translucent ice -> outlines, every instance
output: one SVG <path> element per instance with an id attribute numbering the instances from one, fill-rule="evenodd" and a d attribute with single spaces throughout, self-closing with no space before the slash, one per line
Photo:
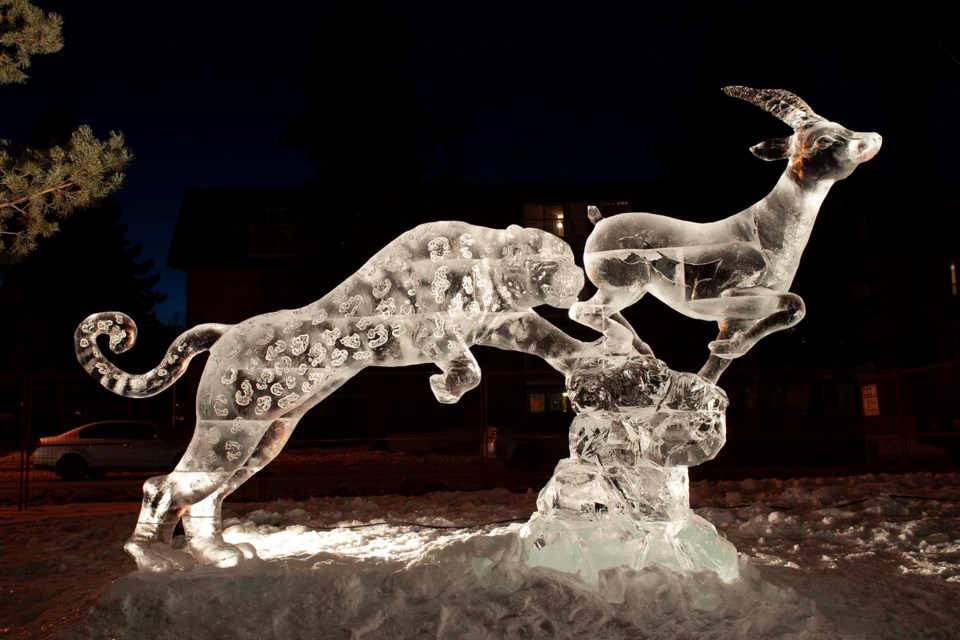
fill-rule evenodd
<path id="1" fill-rule="evenodd" d="M 603 569 L 624 565 L 637 569 L 656 563 L 677 570 L 712 570 L 728 581 L 737 576 L 736 549 L 689 509 L 688 467 L 713 458 L 725 442 L 726 395 L 717 386 L 694 375 L 673 371 L 654 357 L 636 352 L 613 353 L 602 343 L 587 350 L 567 374 L 567 394 L 577 414 L 570 428 L 570 458 L 561 461 L 537 499 L 538 512 L 522 531 L 530 563 L 579 574 L 586 581 L 596 583 Z"/>
<path id="2" fill-rule="evenodd" d="M 857 133 L 817 115 L 802 99 L 785 90 L 758 90 L 733 85 L 723 91 L 761 107 L 793 128 L 793 136 L 761 142 L 750 149 L 763 160 L 787 159 L 787 168 L 772 191 L 763 199 L 729 218 L 702 224 L 646 213 L 624 213 L 604 219 L 594 207 L 590 217 L 597 225 L 585 244 L 584 262 L 588 278 L 599 290 L 590 300 L 573 305 L 570 317 L 606 332 L 609 319 L 630 328 L 619 312 L 649 292 L 685 316 L 717 322 L 721 331 L 709 346 L 711 354 L 699 375 L 715 383 L 731 359 L 746 353 L 760 338 L 798 323 L 806 313 L 802 299 L 789 291 L 821 204 L 832 184 L 850 175 L 858 164 L 870 160 L 881 147 L 881 137 L 875 133 Z M 649 348 L 634 331 L 634 344 L 640 352 L 650 353 Z"/>
<path id="3" fill-rule="evenodd" d="M 572 455 L 583 461 L 609 468 L 633 466 L 643 460 L 657 466 L 691 466 L 713 458 L 725 442 L 725 412 L 728 402 L 725 394 L 720 388 L 692 374 L 670 370 L 662 361 L 635 352 L 629 356 L 611 354 L 581 359 L 568 376 L 567 389 L 571 404 L 579 413 L 571 426 L 570 441 Z"/>
<path id="4" fill-rule="evenodd" d="M 525 545 L 527 563 L 534 566 L 543 566 L 579 575 L 583 581 L 597 585 L 603 570 L 623 566 L 638 569 L 659 565 L 675 571 L 712 571 L 728 583 L 738 577 L 737 554 L 735 547 L 717 532 L 712 524 L 688 510 L 686 517 L 674 520 L 636 520 L 624 514 L 601 514 L 594 518 L 580 517 L 551 518 L 536 514 L 520 532 Z"/>
<path id="5" fill-rule="evenodd" d="M 538 500 L 538 513 L 524 529 L 530 562 L 573 572 L 594 583 L 604 568 L 625 564 L 636 569 L 655 563 L 678 569 L 709 569 L 730 580 L 737 575 L 736 550 L 709 525 L 689 511 L 686 468 L 713 458 L 725 442 L 726 395 L 714 384 L 733 358 L 743 355 L 762 337 L 798 323 L 805 313 L 803 300 L 789 290 L 820 207 L 830 187 L 877 153 L 882 141 L 876 133 L 856 133 L 816 115 L 804 101 L 788 91 L 727 87 L 725 93 L 754 103 L 794 128 L 791 137 L 762 142 L 750 150 L 764 160 L 787 159 L 787 167 L 770 195 L 736 215 L 703 225 L 648 213 L 625 213 L 605 219 L 595 207 L 588 214 L 596 226 L 585 244 L 584 262 L 587 275 L 598 290 L 592 299 L 572 305 L 569 316 L 605 334 L 599 348 L 586 352 L 567 376 L 568 395 L 577 414 L 570 430 L 571 459 L 561 461 Z M 619 312 L 649 292 L 676 310 L 693 318 L 717 321 L 720 332 L 709 346 L 711 354 L 697 376 L 672 371 L 662 363 Z"/>
<path id="6" fill-rule="evenodd" d="M 399 366 L 433 362 L 442 372 L 431 377 L 430 385 L 439 402 L 452 403 L 479 384 L 481 372 L 470 350 L 477 343 L 536 354 L 561 371 L 566 371 L 582 346 L 531 310 L 541 304 L 570 307 L 585 282 L 568 244 L 545 231 L 512 226 L 503 231 L 457 222 L 439 222 L 416 227 L 385 247 L 336 289 L 308 307 L 265 314 L 235 325 L 207 324 L 194 327 L 178 337 L 158 366 L 141 376 L 123 372 L 105 358 L 96 341 L 105 334 L 114 353 L 128 349 L 137 338 L 132 319 L 119 312 L 97 313 L 84 320 L 75 333 L 76 354 L 84 368 L 110 390 L 128 397 L 148 397 L 169 388 L 182 375 L 192 357 L 206 350 L 210 352 L 200 383 L 196 402 L 197 426 L 188 450 L 172 474 L 147 480 L 137 528 L 125 547 L 142 569 L 159 570 L 184 567 L 184 557 L 168 547 L 176 523 L 182 518 L 190 553 L 200 561 L 221 566 L 235 565 L 253 553 L 250 549 L 228 545 L 221 536 L 220 508 L 224 498 L 278 455 L 303 414 L 367 366 Z"/>

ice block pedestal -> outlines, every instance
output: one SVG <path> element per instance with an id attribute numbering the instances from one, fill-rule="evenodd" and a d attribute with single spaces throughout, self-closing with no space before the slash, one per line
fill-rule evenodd
<path id="1" fill-rule="evenodd" d="M 570 457 L 561 461 L 537 500 L 538 511 L 521 531 L 529 565 L 549 567 L 579 575 L 585 582 L 597 584 L 601 570 L 624 565 L 638 570 L 656 563 L 676 571 L 712 571 L 728 582 L 738 576 L 737 550 L 710 523 L 693 513 L 689 505 L 688 467 L 713 458 L 725 441 L 726 396 L 717 386 L 691 374 L 672 371 L 657 359 L 635 353 L 582 359 L 567 380 L 568 397 L 578 414 L 570 429 Z"/>
<path id="2" fill-rule="evenodd" d="M 538 498 L 538 511 L 521 531 L 530 565 L 544 566 L 579 575 L 586 583 L 597 584 L 601 570 L 624 565 L 638 570 L 656 563 L 676 571 L 713 571 L 727 582 L 738 577 L 737 552 L 734 546 L 719 534 L 713 525 L 689 509 L 687 468 L 658 469 L 648 468 L 620 474 L 609 474 L 597 466 L 564 459 Z M 633 501 L 626 496 L 623 487 L 641 491 Z"/>

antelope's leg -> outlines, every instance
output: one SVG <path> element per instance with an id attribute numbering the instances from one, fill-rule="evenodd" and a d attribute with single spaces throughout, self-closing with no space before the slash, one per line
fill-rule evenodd
<path id="1" fill-rule="evenodd" d="M 735 358 L 744 354 L 761 339 L 771 333 L 791 327 L 798 323 L 805 315 L 805 306 L 801 297 L 788 292 L 779 292 L 763 289 L 746 289 L 724 292 L 725 312 L 727 319 L 720 322 L 721 335 L 708 345 L 712 354 L 721 358 Z M 725 330 L 724 323 L 729 323 L 729 327 Z"/>

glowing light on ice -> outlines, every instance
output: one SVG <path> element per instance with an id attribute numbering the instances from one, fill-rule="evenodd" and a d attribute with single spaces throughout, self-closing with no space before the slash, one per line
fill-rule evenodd
<path id="1" fill-rule="evenodd" d="M 105 334 L 114 353 L 129 349 L 137 337 L 133 320 L 119 312 L 96 313 L 81 323 L 75 334 L 76 355 L 85 369 L 111 391 L 129 397 L 148 397 L 171 387 L 197 353 L 210 352 L 199 387 L 196 406 L 197 422 L 193 440 L 173 473 L 147 480 L 137 528 L 125 547 L 142 569 L 158 571 L 184 567 L 183 560 L 168 550 L 175 524 L 182 518 L 190 554 L 202 562 L 232 567 L 255 553 L 250 545 L 231 545 L 222 538 L 220 515 L 222 500 L 279 454 L 302 415 L 367 366 L 402 366 L 432 362 L 441 370 L 429 380 L 438 402 L 453 403 L 479 384 L 481 372 L 470 350 L 476 343 L 537 354 L 562 372 L 581 343 L 566 336 L 532 310 L 542 304 L 568 308 L 576 299 L 585 279 L 568 244 L 548 232 L 514 226 L 502 231 L 454 221 L 420 225 L 394 240 L 333 291 L 307 307 L 264 314 L 236 325 L 203 324 L 180 335 L 157 367 L 142 375 L 131 375 L 112 364 L 99 349 L 96 339 Z"/>
<path id="2" fill-rule="evenodd" d="M 489 534 L 473 530 L 457 529 L 446 531 L 436 531 L 408 525 L 385 524 L 353 528 L 339 528 L 327 531 L 318 531 L 305 526 L 295 525 L 274 531 L 248 526 L 233 526 L 224 530 L 224 540 L 233 545 L 250 544 L 257 550 L 258 557 L 264 560 L 280 560 L 292 558 L 310 558 L 319 554 L 326 558 L 342 557 L 369 560 L 382 560 L 411 562 L 448 545 Z"/>
<path id="3" fill-rule="evenodd" d="M 711 460 L 725 443 L 727 397 L 715 383 L 727 366 L 765 336 L 797 324 L 805 314 L 804 300 L 789 290 L 820 207 L 830 187 L 879 152 L 880 135 L 854 132 L 819 116 L 801 99 L 788 91 L 727 87 L 724 92 L 757 105 L 794 128 L 790 137 L 762 142 L 750 150 L 763 160 L 787 160 L 787 168 L 766 198 L 728 218 L 702 225 L 648 213 L 626 213 L 606 218 L 594 207 L 587 213 L 595 226 L 586 243 L 583 264 L 597 292 L 589 301 L 577 301 L 585 279 L 568 244 L 540 229 L 491 229 L 457 221 L 420 225 L 391 242 L 337 288 L 307 307 L 264 314 L 236 325 L 204 324 L 179 336 L 156 368 L 136 376 L 118 369 L 101 353 L 96 340 L 105 335 L 113 352 L 126 351 L 137 339 L 134 321 L 118 311 L 89 316 L 74 333 L 78 360 L 104 387 L 127 397 L 148 397 L 171 387 L 197 353 L 210 352 L 197 394 L 197 427 L 186 454 L 173 473 L 148 480 L 136 529 L 125 547 L 143 570 L 186 569 L 185 555 L 169 548 L 174 526 L 182 518 L 190 556 L 201 562 L 229 568 L 254 557 L 277 559 L 314 555 L 320 550 L 368 560 L 417 559 L 425 550 L 475 533 L 427 536 L 415 529 L 385 525 L 355 530 L 313 531 L 301 526 L 221 529 L 221 504 L 226 497 L 279 454 L 302 415 L 366 367 L 434 363 L 440 370 L 429 382 L 437 401 L 452 404 L 480 383 L 481 372 L 470 348 L 479 344 L 538 355 L 566 376 L 566 395 L 577 414 L 570 431 L 570 458 L 561 461 L 537 501 L 538 512 L 520 531 L 528 563 L 579 574 L 586 582 L 599 583 L 607 568 L 661 565 L 676 571 L 711 571 L 727 582 L 739 576 L 736 549 L 690 509 L 687 468 Z M 620 313 L 648 292 L 686 316 L 718 322 L 719 333 L 698 375 L 674 371 L 660 361 Z M 604 335 L 589 345 L 567 336 L 532 310 L 541 304 L 570 309 L 570 316 Z M 773 513 L 764 526 L 788 524 L 792 519 Z M 887 513 L 891 506 L 877 503 L 877 513 Z"/>
<path id="4" fill-rule="evenodd" d="M 737 550 L 709 523 L 690 510 L 687 467 L 713 458 L 725 441 L 726 396 L 718 387 L 692 374 L 671 371 L 662 361 L 635 352 L 625 355 L 611 354 L 603 344 L 576 363 L 567 377 L 567 393 L 578 414 L 571 427 L 570 442 L 571 457 L 561 461 L 537 500 L 538 512 L 521 532 L 530 563 L 578 574 L 585 581 L 597 584 L 602 570 L 625 565 L 637 570 L 656 564 L 677 571 L 711 570 L 728 582 L 738 576 Z"/>

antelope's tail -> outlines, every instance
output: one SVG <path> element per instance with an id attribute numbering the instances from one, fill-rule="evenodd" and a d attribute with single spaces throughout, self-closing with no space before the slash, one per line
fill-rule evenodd
<path id="1" fill-rule="evenodd" d="M 173 343 L 158 366 L 143 374 L 134 375 L 121 370 L 104 356 L 97 344 L 97 338 L 102 335 L 108 335 L 110 349 L 115 353 L 122 353 L 134 345 L 137 335 L 136 325 L 130 317 L 120 312 L 104 312 L 91 315 L 80 324 L 75 333 L 75 349 L 78 360 L 83 367 L 106 388 L 119 395 L 134 398 L 143 398 L 155 395 L 171 387 L 185 372 L 191 359 L 196 355 L 210 349 L 230 326 L 214 323 L 199 325 L 184 332 Z"/>

